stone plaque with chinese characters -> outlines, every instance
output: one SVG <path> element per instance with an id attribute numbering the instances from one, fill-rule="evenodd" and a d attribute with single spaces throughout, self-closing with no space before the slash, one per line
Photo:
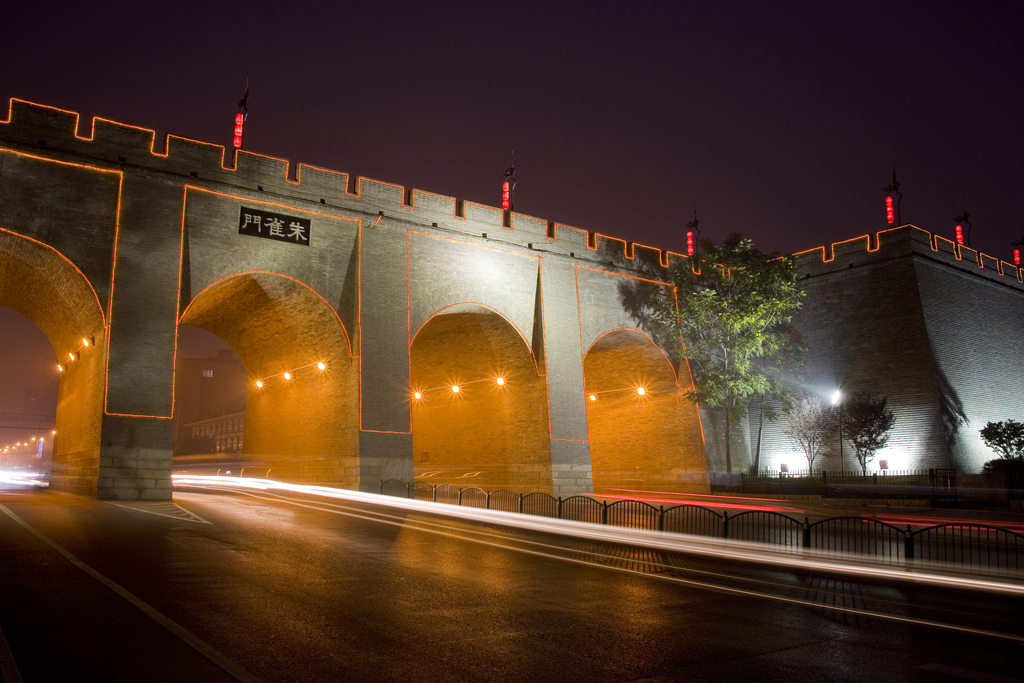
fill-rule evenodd
<path id="1" fill-rule="evenodd" d="M 309 246 L 311 237 L 311 223 L 310 219 L 275 213 L 241 206 L 238 233 L 241 234 Z"/>

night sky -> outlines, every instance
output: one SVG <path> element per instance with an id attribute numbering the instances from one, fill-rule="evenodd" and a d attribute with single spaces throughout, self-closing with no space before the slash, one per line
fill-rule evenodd
<path id="1" fill-rule="evenodd" d="M 166 133 L 229 144 L 234 116 L 248 73 L 251 92 L 246 149 L 481 203 L 499 205 L 502 174 L 514 149 L 518 182 L 514 207 L 520 213 L 681 252 L 695 203 L 703 236 L 717 241 L 738 230 L 765 251 L 798 251 L 885 228 L 884 193 L 895 165 L 903 190 L 902 220 L 952 237 L 955 217 L 968 207 L 973 225 L 972 246 L 1008 261 L 1024 226 L 1024 3 L 988 2 L 724 3 L 530 3 L 508 0 L 494 3 L 186 3 L 102 3 L 7 3 L 0 24 L 0 101 L 15 97 L 157 129 L 159 149 Z"/>

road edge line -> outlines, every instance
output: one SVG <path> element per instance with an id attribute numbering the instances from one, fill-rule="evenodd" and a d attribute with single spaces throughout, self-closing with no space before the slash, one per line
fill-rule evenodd
<path id="1" fill-rule="evenodd" d="M 203 655 L 212 662 L 243 683 L 263 683 L 259 679 L 249 673 L 183 627 L 123 587 L 83 562 L 26 522 L 4 505 L 0 504 L 0 510 L 17 523 L 56 551 L 71 563 L 110 589 Z"/>
<path id="2" fill-rule="evenodd" d="M 2 628 L 0 628 L 0 680 L 4 683 L 22 683 L 22 679 L 18 668 L 3 632 Z"/>

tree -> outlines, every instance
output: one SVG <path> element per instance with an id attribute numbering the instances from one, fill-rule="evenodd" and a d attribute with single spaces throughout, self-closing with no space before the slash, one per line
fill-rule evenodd
<path id="1" fill-rule="evenodd" d="M 709 240 L 700 241 L 702 253 L 696 268 L 688 262 L 676 263 L 669 273 L 674 292 L 666 294 L 666 288 L 652 289 L 648 305 L 651 312 L 646 321 L 657 336 L 672 337 L 680 342 L 679 359 L 688 361 L 694 384 L 687 393 L 688 399 L 709 407 L 720 407 L 724 409 L 726 470 L 732 472 L 730 436 L 731 424 L 745 415 L 752 400 L 771 398 L 788 406 L 793 397 L 782 379 L 783 374 L 797 365 L 800 349 L 789 326 L 793 310 L 798 309 L 804 296 L 792 256 L 762 253 L 738 233 L 732 233 L 719 248 Z M 775 419 L 770 404 L 765 404 L 765 417 Z"/>
<path id="2" fill-rule="evenodd" d="M 873 460 L 877 452 L 887 444 L 895 419 L 893 412 L 887 408 L 887 399 L 884 397 L 876 399 L 866 392 L 859 392 L 853 396 L 844 409 L 843 426 L 846 437 L 854 446 L 855 456 L 862 468 L 862 474 L 866 474 L 867 464 Z"/>
<path id="3" fill-rule="evenodd" d="M 1024 424 L 1011 419 L 1003 421 L 995 422 L 989 421 L 980 432 L 981 437 L 986 445 L 1005 459 L 1015 461 L 1024 461 Z"/>
<path id="4" fill-rule="evenodd" d="M 819 397 L 795 399 L 790 409 L 784 412 L 783 421 L 783 433 L 799 446 L 808 462 L 808 469 L 813 471 L 814 461 L 836 431 L 837 423 L 831 410 L 823 409 Z"/>

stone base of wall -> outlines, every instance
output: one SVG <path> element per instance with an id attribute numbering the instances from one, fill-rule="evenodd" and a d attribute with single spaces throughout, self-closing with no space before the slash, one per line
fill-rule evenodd
<path id="1" fill-rule="evenodd" d="M 55 454 L 52 463 L 49 484 L 49 489 L 88 496 L 97 496 L 97 480 L 99 472 L 100 457 L 98 448 L 78 452 Z"/>

